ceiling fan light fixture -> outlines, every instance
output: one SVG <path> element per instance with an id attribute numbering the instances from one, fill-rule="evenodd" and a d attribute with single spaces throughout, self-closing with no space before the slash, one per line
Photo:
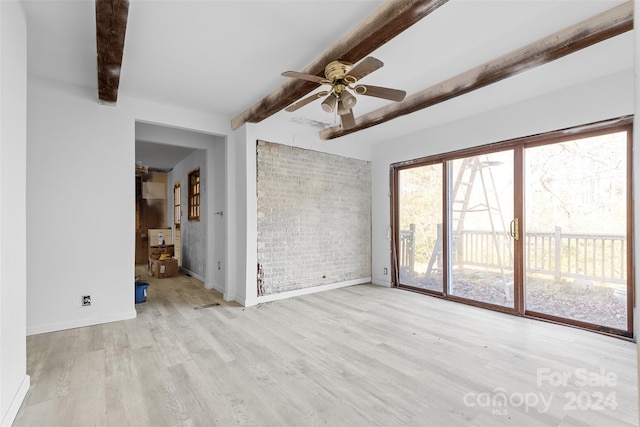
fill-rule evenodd
<path id="1" fill-rule="evenodd" d="M 335 110 L 336 106 L 338 100 L 335 95 L 331 94 L 329 94 L 322 103 L 321 106 L 324 111 L 328 113 L 332 113 Z"/>
<path id="2" fill-rule="evenodd" d="M 340 99 L 345 108 L 346 108 L 350 110 L 351 109 L 356 105 L 357 101 L 355 97 L 349 92 L 347 91 L 343 91 L 340 95 Z"/>
<path id="3" fill-rule="evenodd" d="M 338 102 L 338 106 L 337 111 L 338 115 L 342 116 L 348 114 L 352 110 L 345 106 L 342 100 L 339 100 Z"/>

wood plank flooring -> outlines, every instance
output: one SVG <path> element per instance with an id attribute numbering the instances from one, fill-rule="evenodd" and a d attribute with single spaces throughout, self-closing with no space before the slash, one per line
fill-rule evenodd
<path id="1" fill-rule="evenodd" d="M 485 426 L 628 426 L 637 425 L 636 344 L 589 332 L 497 313 L 394 289 L 362 285 L 244 308 L 222 300 L 218 292 L 204 289 L 199 281 L 185 276 L 156 280 L 147 276 L 142 279 L 150 283 L 147 302 L 137 305 L 138 319 L 27 337 L 28 369 L 32 385 L 13 426 L 450 426 L 462 425 Z M 221 305 L 198 310 L 192 307 L 216 302 Z"/>

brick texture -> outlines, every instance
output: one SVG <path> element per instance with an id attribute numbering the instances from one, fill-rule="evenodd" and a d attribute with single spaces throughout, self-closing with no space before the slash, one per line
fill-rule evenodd
<path id="1" fill-rule="evenodd" d="M 262 265 L 264 295 L 363 278 L 371 276 L 371 173 L 370 162 L 273 143 L 258 141 L 257 149 L 258 262 Z"/>

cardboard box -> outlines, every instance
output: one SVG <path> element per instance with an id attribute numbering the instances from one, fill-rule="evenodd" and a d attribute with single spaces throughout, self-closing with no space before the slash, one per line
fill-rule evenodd
<path id="1" fill-rule="evenodd" d="M 157 278 L 161 278 L 174 277 L 178 275 L 178 259 L 173 258 L 166 260 L 161 260 L 149 258 L 149 273 L 153 276 Z"/>

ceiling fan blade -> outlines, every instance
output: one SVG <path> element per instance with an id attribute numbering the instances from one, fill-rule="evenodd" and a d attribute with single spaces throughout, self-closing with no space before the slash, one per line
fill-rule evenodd
<path id="1" fill-rule="evenodd" d="M 370 85 L 357 85 L 354 89 L 357 94 L 376 97 L 390 100 L 398 102 L 403 100 L 406 96 L 406 92 L 402 90 L 393 89 L 385 87 L 374 86 Z"/>
<path id="2" fill-rule="evenodd" d="M 310 103 L 327 95 L 328 93 L 327 91 L 323 91 L 309 96 L 293 104 L 286 108 L 285 107 L 285 111 L 290 112 L 296 111 L 298 109 Z"/>
<path id="3" fill-rule="evenodd" d="M 340 116 L 343 129 L 349 129 L 354 127 L 355 125 L 355 119 L 352 108 L 345 114 Z"/>
<path id="4" fill-rule="evenodd" d="M 282 73 L 282 76 L 299 79 L 305 80 L 320 84 L 324 84 L 331 83 L 327 79 L 317 76 L 298 72 L 294 71 L 287 71 Z"/>
<path id="5" fill-rule="evenodd" d="M 358 80 L 375 71 L 383 66 L 383 62 L 373 57 L 367 57 L 354 67 L 348 74 L 350 76 Z"/>

